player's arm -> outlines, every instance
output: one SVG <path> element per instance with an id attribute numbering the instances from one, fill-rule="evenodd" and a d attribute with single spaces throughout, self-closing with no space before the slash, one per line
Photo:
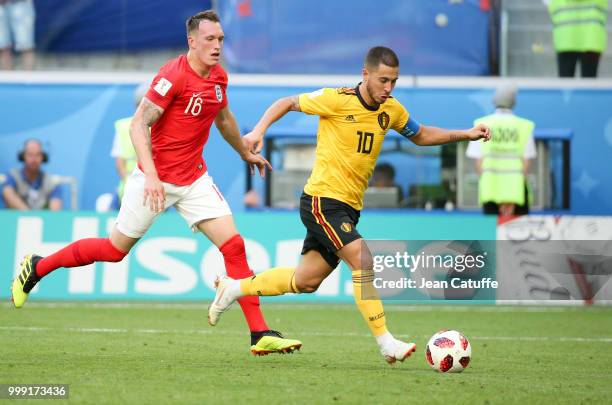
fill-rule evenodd
<path id="1" fill-rule="evenodd" d="M 430 126 L 421 125 L 415 135 L 408 137 L 411 141 L 420 146 L 429 146 L 446 144 L 454 142 L 469 141 L 474 141 L 484 139 L 484 141 L 488 141 L 491 136 L 489 127 L 483 124 L 479 124 L 468 130 L 451 130 Z"/>
<path id="2" fill-rule="evenodd" d="M 29 208 L 23 199 L 19 196 L 14 188 L 10 185 L 5 185 L 2 191 L 5 202 L 7 207 L 12 209 L 25 210 L 29 210 Z"/>
<path id="3" fill-rule="evenodd" d="M 252 152 L 247 143 L 241 136 L 237 122 L 235 117 L 227 104 L 217 115 L 215 119 L 215 124 L 223 137 L 241 157 L 245 162 L 249 163 L 252 173 L 254 165 L 258 168 L 261 176 L 264 177 L 266 167 L 271 170 L 272 168 L 268 161 L 263 157 Z"/>
<path id="4" fill-rule="evenodd" d="M 145 175 L 145 181 L 143 205 L 146 205 L 148 200 L 151 210 L 156 212 L 164 210 L 165 198 L 165 191 L 159 178 L 153 161 L 150 128 L 163 114 L 164 109 L 144 97 L 133 118 L 130 127 L 130 137 L 137 155 L 138 162 Z"/>
<path id="5" fill-rule="evenodd" d="M 255 151 L 256 153 L 260 152 L 263 147 L 263 140 L 266 130 L 275 122 L 291 111 L 301 111 L 298 94 L 279 99 L 272 104 L 265 112 L 251 132 L 244 137 L 245 141 L 251 150 Z"/>

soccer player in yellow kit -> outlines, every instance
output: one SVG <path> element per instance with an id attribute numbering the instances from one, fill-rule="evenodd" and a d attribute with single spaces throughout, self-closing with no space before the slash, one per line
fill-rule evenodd
<path id="1" fill-rule="evenodd" d="M 237 299 L 243 296 L 271 296 L 289 293 L 313 293 L 342 260 L 352 269 L 353 288 L 356 304 L 376 339 L 382 354 L 388 363 L 405 360 L 416 348 L 415 343 L 406 343 L 396 339 L 387 330 L 383 306 L 373 285 L 374 276 L 371 253 L 356 228 L 363 205 L 363 196 L 387 131 L 392 128 L 419 146 L 436 145 L 468 140 L 490 139 L 489 129 L 482 124 L 468 130 L 448 130 L 419 124 L 391 94 L 399 75 L 399 59 L 392 49 L 374 46 L 367 54 L 362 72 L 364 80 L 354 88 L 324 88 L 317 91 L 279 99 L 269 107 L 251 133 L 244 136 L 255 151 L 261 150 L 263 137 L 268 127 L 291 110 L 319 116 L 315 166 L 301 196 L 300 217 L 307 229 L 300 262 L 296 268 L 273 268 L 247 279 L 237 280 L 226 278 L 219 280 L 215 299 L 209 308 L 209 324 L 216 325 L 222 313 Z"/>

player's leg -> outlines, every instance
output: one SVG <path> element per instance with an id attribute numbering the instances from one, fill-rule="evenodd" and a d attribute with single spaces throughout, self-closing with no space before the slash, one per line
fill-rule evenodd
<path id="1" fill-rule="evenodd" d="M 12 290 L 12 299 L 16 307 L 20 308 L 25 303 L 32 288 L 44 277 L 58 268 L 67 268 L 83 266 L 96 262 L 117 262 L 122 260 L 139 239 L 148 229 L 159 213 L 155 213 L 142 204 L 144 189 L 144 174 L 136 170 L 129 178 L 120 211 L 117 218 L 117 222 L 110 236 L 106 238 L 87 238 L 78 240 L 44 258 L 35 254 L 27 254 L 21 264 L 19 274 L 13 281 Z M 173 201 L 169 201 L 170 206 Z"/>
<path id="2" fill-rule="evenodd" d="M 300 216 L 307 229 L 307 233 L 302 251 L 303 258 L 297 269 L 286 267 L 279 267 L 270 269 L 248 279 L 243 279 L 238 283 L 231 280 L 223 279 L 219 282 L 215 298 L 209 309 L 209 323 L 214 326 L 218 321 L 222 313 L 228 309 L 235 299 L 242 296 L 273 296 L 288 293 L 311 292 L 315 290 L 322 281 L 337 265 L 339 260 L 333 252 L 334 246 L 328 238 L 326 232 L 314 216 L 312 207 L 315 202 L 311 196 L 304 194 L 301 199 L 300 206 Z M 299 279 L 303 284 L 304 291 L 300 291 L 296 283 Z M 323 239 L 327 246 L 320 242 L 319 238 Z"/>
<path id="3" fill-rule="evenodd" d="M 319 250 L 325 259 L 332 260 L 326 253 L 333 253 L 335 260 L 341 259 L 345 261 L 350 268 L 352 272 L 355 301 L 362 315 L 375 336 L 383 355 L 388 362 L 392 363 L 398 360 L 402 361 L 410 355 L 416 349 L 416 345 L 401 342 L 393 338 L 387 331 L 384 311 L 376 290 L 373 285 L 374 277 L 371 254 L 356 227 L 361 213 L 345 203 L 332 199 L 305 195 L 301 207 L 301 219 L 308 229 L 316 238 L 319 246 L 324 248 Z"/>
<path id="4" fill-rule="evenodd" d="M 233 279 L 239 279 L 253 276 L 253 272 L 248 265 L 244 241 L 236 229 L 232 215 L 226 215 L 221 217 L 204 220 L 198 223 L 197 227 L 220 251 L 223 255 L 227 276 Z M 252 333 L 265 331 L 269 329 L 262 314 L 258 297 L 245 297 L 238 301 L 240 305 L 250 330 Z"/>
<path id="5" fill-rule="evenodd" d="M 310 293 L 315 292 L 326 277 L 333 271 L 337 264 L 338 258 L 333 268 L 317 250 L 308 250 L 302 257 L 296 268 L 286 267 L 280 267 L 272 268 L 260 273 L 256 276 L 240 280 L 229 289 L 230 298 L 246 296 L 272 296 L 283 295 L 287 293 Z"/>
<path id="6" fill-rule="evenodd" d="M 247 261 L 244 241 L 237 230 L 229 206 L 217 188 L 209 175 L 205 174 L 184 192 L 176 204 L 177 211 L 181 214 L 194 231 L 200 231 L 219 249 L 223 256 L 227 275 L 232 278 L 244 278 L 254 275 Z M 301 347 L 301 342 L 291 339 L 285 339 L 279 332 L 269 329 L 260 308 L 259 297 L 244 297 L 238 301 L 251 332 L 251 351 L 255 354 L 266 354 L 274 352 L 290 352 Z"/>
<path id="7" fill-rule="evenodd" d="M 365 242 L 360 238 L 349 243 L 340 249 L 337 254 L 349 267 L 352 272 L 353 289 L 355 302 L 375 338 L 386 361 L 391 364 L 398 360 L 403 361 L 416 350 L 416 345 L 412 343 L 405 343 L 394 338 L 387 330 L 386 319 L 383 306 L 377 291 L 373 284 L 374 276 L 373 266 L 371 253 Z"/>
<path id="8" fill-rule="evenodd" d="M 110 238 L 87 238 L 78 240 L 44 258 L 35 254 L 27 254 L 21 262 L 19 275 L 14 279 L 12 287 L 12 297 L 15 307 L 19 308 L 23 306 L 32 288 L 44 277 L 54 270 L 62 267 L 67 268 L 84 266 L 96 262 L 120 262 L 138 240 L 123 235 L 114 229 Z"/>
<path id="9" fill-rule="evenodd" d="M 332 266 L 323 257 L 321 253 L 315 250 L 307 250 L 303 255 L 297 268 L 287 267 L 278 267 L 269 269 L 251 277 L 238 280 L 234 280 L 226 277 L 218 281 L 216 296 L 209 308 L 209 322 L 213 327 L 218 323 L 221 316 L 236 300 L 250 296 L 276 296 L 288 293 L 310 293 L 316 291 L 321 283 L 333 270 L 340 260 L 334 256 L 335 261 Z"/>

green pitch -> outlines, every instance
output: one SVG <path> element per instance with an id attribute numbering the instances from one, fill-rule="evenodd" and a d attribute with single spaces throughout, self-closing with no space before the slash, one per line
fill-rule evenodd
<path id="1" fill-rule="evenodd" d="M 112 404 L 121 403 L 267 403 L 457 403 L 476 404 L 499 403 L 607 403 L 612 396 L 611 374 L 612 354 L 612 308 L 457 307 L 441 306 L 386 306 L 391 333 L 418 344 L 417 355 L 393 368 L 385 363 L 358 312 L 352 305 L 263 305 L 270 326 L 304 342 L 303 351 L 290 355 L 251 356 L 245 324 L 237 307 L 228 312 L 216 329 L 206 324 L 206 306 L 201 304 L 166 305 L 160 304 L 50 304 L 29 302 L 22 310 L 15 310 L 7 304 L 0 305 L 0 384 L 70 384 L 70 403 Z M 425 362 L 424 347 L 430 335 L 441 328 L 458 329 L 470 339 L 473 347 L 472 363 L 464 373 L 452 375 L 437 374 Z"/>

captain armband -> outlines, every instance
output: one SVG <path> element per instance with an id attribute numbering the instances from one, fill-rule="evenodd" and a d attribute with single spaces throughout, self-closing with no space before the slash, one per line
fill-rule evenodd
<path id="1" fill-rule="evenodd" d="M 421 129 L 421 124 L 417 121 L 410 117 L 408 121 L 401 131 L 399 131 L 400 134 L 405 137 L 409 139 L 414 136 L 418 134 Z"/>

